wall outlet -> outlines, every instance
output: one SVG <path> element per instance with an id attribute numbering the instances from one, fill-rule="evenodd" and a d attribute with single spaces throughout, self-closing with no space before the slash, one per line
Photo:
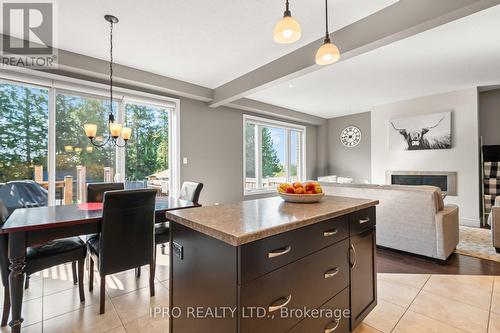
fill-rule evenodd
<path id="1" fill-rule="evenodd" d="M 187 157 L 183 157 L 183 164 L 186 165 L 188 164 L 188 158 Z"/>

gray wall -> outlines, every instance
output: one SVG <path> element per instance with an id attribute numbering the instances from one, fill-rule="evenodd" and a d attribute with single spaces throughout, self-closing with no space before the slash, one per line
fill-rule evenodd
<path id="1" fill-rule="evenodd" d="M 240 200 L 257 198 L 258 196 L 243 197 L 243 114 L 252 114 L 241 110 L 224 107 L 215 109 L 208 107 L 206 103 L 189 99 L 181 98 L 180 106 L 181 146 L 181 158 L 188 157 L 188 165 L 181 165 L 181 181 L 199 181 L 205 184 L 200 200 L 202 204 L 232 202 Z M 317 170 L 316 162 L 317 158 L 317 126 L 306 126 L 306 172 L 309 179 L 315 178 Z"/>
<path id="2" fill-rule="evenodd" d="M 329 174 L 345 177 L 351 177 L 357 183 L 371 182 L 371 125 L 370 112 L 357 114 L 334 118 L 328 120 L 328 138 Z M 351 125 L 357 126 L 362 131 L 362 138 L 360 143 L 356 147 L 350 148 L 344 147 L 340 141 L 340 135 L 343 129 Z"/>
<path id="3" fill-rule="evenodd" d="M 500 145 L 500 132 L 499 128 L 500 120 L 500 90 L 499 89 L 479 93 L 479 110 L 480 136 L 483 136 L 483 145 Z"/>

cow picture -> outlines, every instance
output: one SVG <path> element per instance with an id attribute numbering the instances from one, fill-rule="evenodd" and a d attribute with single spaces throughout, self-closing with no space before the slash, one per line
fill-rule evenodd
<path id="1" fill-rule="evenodd" d="M 391 120 L 389 126 L 389 140 L 391 150 L 406 150 L 410 151 L 417 150 L 452 149 L 451 128 L 451 112 L 445 112 Z"/>

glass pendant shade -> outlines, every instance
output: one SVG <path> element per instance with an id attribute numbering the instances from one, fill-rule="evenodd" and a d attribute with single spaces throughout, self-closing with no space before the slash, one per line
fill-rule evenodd
<path id="1" fill-rule="evenodd" d="M 132 129 L 127 127 L 123 127 L 121 131 L 122 138 L 126 141 L 130 139 Z"/>
<path id="2" fill-rule="evenodd" d="M 285 16 L 277 23 L 274 29 L 273 35 L 274 37 L 274 41 L 281 44 L 288 44 L 293 43 L 297 41 L 301 38 L 301 29 L 300 25 L 297 20 L 290 16 Z"/>
<path id="3" fill-rule="evenodd" d="M 95 124 L 85 124 L 84 127 L 85 133 L 88 138 L 95 138 L 97 130 L 97 125 Z"/>
<path id="4" fill-rule="evenodd" d="M 328 65 L 332 64 L 336 62 L 340 59 L 340 52 L 337 46 L 334 44 L 330 42 L 325 42 L 318 50 L 316 56 L 316 64 L 321 65 Z"/>
<path id="5" fill-rule="evenodd" d="M 115 139 L 119 137 L 121 133 L 122 129 L 122 125 L 118 123 L 110 123 L 110 127 L 111 137 L 113 137 Z"/>

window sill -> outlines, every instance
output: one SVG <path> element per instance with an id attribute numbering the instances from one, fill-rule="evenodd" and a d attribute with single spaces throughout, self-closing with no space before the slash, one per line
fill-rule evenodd
<path id="1" fill-rule="evenodd" d="M 244 191 L 244 197 L 248 197 L 262 195 L 269 194 L 273 194 L 273 193 L 277 195 L 278 194 L 276 190 L 277 189 L 271 188 L 269 189 L 256 190 L 248 191 Z"/>

